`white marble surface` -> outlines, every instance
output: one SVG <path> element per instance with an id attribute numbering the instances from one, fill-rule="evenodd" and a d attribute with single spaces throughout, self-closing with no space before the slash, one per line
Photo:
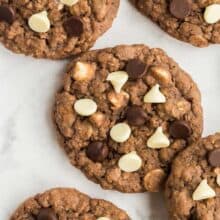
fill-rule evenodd
<path id="1" fill-rule="evenodd" d="M 16 55 L 8 51 L 0 46 L 0 199 L 0 219 L 4 220 L 8 219 L 11 213 L 25 198 L 50 188 L 59 186 L 74 187 L 92 196 L 108 199 L 127 211 L 134 220 L 165 220 L 166 212 L 164 208 L 164 203 L 160 198 L 160 194 L 139 194 L 131 195 L 108 191 L 104 191 L 97 185 L 89 181 L 77 170 L 71 166 L 63 152 L 58 146 L 54 132 L 53 125 L 51 121 L 51 109 L 54 99 L 54 94 L 59 86 L 61 76 L 65 67 L 66 61 L 58 61 L 38 60 L 20 55 Z M 199 86 L 203 95 L 203 101 L 205 121 L 204 136 L 210 134 L 219 130 L 220 120 L 219 114 L 220 104 L 219 100 L 220 94 L 220 46 L 215 45 L 204 49 L 199 49 L 173 39 L 163 32 L 155 25 L 136 11 L 132 7 L 126 0 L 122 0 L 118 18 L 115 22 L 112 29 L 97 42 L 95 48 L 99 48 L 111 46 L 118 44 L 145 43 L 153 47 L 160 47 L 166 50 L 170 56 L 174 58 L 186 71 L 190 73 Z"/>

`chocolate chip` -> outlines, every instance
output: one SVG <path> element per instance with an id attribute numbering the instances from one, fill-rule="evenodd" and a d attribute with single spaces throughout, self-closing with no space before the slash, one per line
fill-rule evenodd
<path id="1" fill-rule="evenodd" d="M 128 62 L 126 66 L 126 72 L 128 73 L 129 77 L 129 79 L 134 80 L 136 80 L 142 77 L 147 71 L 147 65 L 141 61 L 137 59 L 133 59 L 129 61 Z"/>
<path id="2" fill-rule="evenodd" d="M 37 220 L 58 220 L 57 216 L 56 215 L 52 209 L 50 208 L 42 208 L 39 212 L 37 216 Z"/>
<path id="3" fill-rule="evenodd" d="M 0 21 L 3 21 L 9 23 L 7 24 L 12 24 L 14 20 L 15 15 L 14 10 L 10 7 L 4 6 L 0 6 Z"/>
<path id="4" fill-rule="evenodd" d="M 220 148 L 218 148 L 210 152 L 208 156 L 208 160 L 211 166 L 216 167 L 220 167 Z"/>
<path id="5" fill-rule="evenodd" d="M 79 18 L 75 17 L 71 17 L 65 21 L 63 25 L 66 32 L 67 32 L 68 36 L 73 37 L 80 37 L 83 32 L 83 24 L 81 20 Z"/>
<path id="6" fill-rule="evenodd" d="M 189 218 L 189 220 L 197 220 L 198 219 L 195 212 L 191 214 Z M 194 210 L 193 209 L 193 211 L 194 211 Z"/>
<path id="7" fill-rule="evenodd" d="M 140 126 L 144 124 L 145 124 L 147 118 L 147 114 L 145 112 L 142 108 L 137 106 L 132 106 L 134 107 L 129 107 L 127 111 L 126 116 L 128 123 L 128 124 L 136 126 Z"/>
<path id="8" fill-rule="evenodd" d="M 188 124 L 187 123 L 187 122 L 180 120 L 176 120 L 178 121 L 175 121 L 171 124 L 170 129 L 170 135 L 174 138 L 181 138 L 186 139 L 190 136 L 191 132 L 191 130 Z"/>
<path id="9" fill-rule="evenodd" d="M 100 162 L 104 161 L 104 160 L 108 155 L 108 151 L 109 153 L 108 147 L 103 145 L 103 143 L 101 142 L 95 141 L 97 142 L 94 142 L 90 143 L 87 147 L 86 153 L 88 158 L 89 158 L 93 161 L 96 162 Z"/>
<path id="10" fill-rule="evenodd" d="M 191 5 L 189 0 L 171 0 L 170 5 L 170 13 L 174 16 L 179 19 L 183 19 L 189 15 L 191 11 Z"/>

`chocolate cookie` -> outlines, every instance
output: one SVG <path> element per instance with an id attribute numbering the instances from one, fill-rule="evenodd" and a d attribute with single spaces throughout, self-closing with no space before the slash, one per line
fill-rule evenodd
<path id="1" fill-rule="evenodd" d="M 56 188 L 37 195 L 25 201 L 16 211 L 10 219 L 11 220 L 74 220 L 129 220 L 129 218 L 125 211 L 121 210 L 111 203 L 104 200 L 97 199 L 93 199 L 84 194 L 81 193 L 74 189 L 62 188 Z"/>
<path id="2" fill-rule="evenodd" d="M 134 45 L 132 46 L 120 46 L 113 48 L 88 52 L 74 60 L 69 64 L 62 89 L 57 93 L 54 111 L 55 121 L 62 145 L 66 152 L 72 164 L 80 169 L 92 180 L 107 189 L 114 189 L 124 192 L 158 191 L 168 173 L 170 164 L 177 153 L 186 147 L 188 143 L 200 138 L 203 124 L 202 110 L 200 100 L 200 93 L 196 85 L 188 75 L 170 58 L 161 49 L 151 49 L 143 45 Z"/>
<path id="3" fill-rule="evenodd" d="M 192 44 L 192 45 L 200 47 L 205 47 L 209 45 L 209 43 L 220 43 L 220 1 L 198 0 L 199 1 L 189 0 L 131 0 L 140 11 L 149 17 L 155 22 L 164 30 L 169 34 L 178 39 Z"/>
<path id="4" fill-rule="evenodd" d="M 115 17 L 119 6 L 119 0 L 40 0 L 36 1 L 26 0 L 14 0 L 10 1 L 6 0 L 0 0 L 0 40 L 6 47 L 15 52 L 40 58 L 45 58 L 58 59 L 68 57 L 88 50 L 105 31 L 110 28 Z"/>
<path id="5" fill-rule="evenodd" d="M 220 201 L 219 197 L 220 193 L 220 132 L 214 135 L 203 139 L 193 144 L 177 156 L 172 165 L 172 171 L 166 185 L 166 193 L 165 193 L 168 204 L 171 220 L 218 220 L 220 216 Z"/>

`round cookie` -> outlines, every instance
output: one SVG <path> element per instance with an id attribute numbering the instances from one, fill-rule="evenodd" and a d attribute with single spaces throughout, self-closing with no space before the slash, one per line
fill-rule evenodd
<path id="1" fill-rule="evenodd" d="M 6 0 L 2 0 L 0 3 L 0 41 L 6 47 L 14 52 L 33 56 L 39 58 L 44 58 L 59 59 L 64 58 L 87 51 L 104 32 L 111 27 L 113 21 L 116 16 L 120 0 L 48 0 L 30 1 L 32 0 L 14 0 L 10 1 Z"/>
<path id="2" fill-rule="evenodd" d="M 111 203 L 104 200 L 97 199 L 93 199 L 82 193 L 74 189 L 66 188 L 55 188 L 57 189 L 52 189 L 28 199 L 17 209 L 10 219 L 11 220 L 65 220 L 69 219 L 74 220 L 129 220 L 129 218 L 125 211 L 121 210 Z"/>
<path id="3" fill-rule="evenodd" d="M 200 138 L 203 126 L 203 118 L 200 100 L 200 93 L 196 85 L 188 75 L 170 58 L 160 49 L 151 49 L 143 45 L 133 45 L 131 46 L 124 46 L 88 52 L 78 57 L 70 63 L 65 74 L 64 85 L 57 94 L 54 110 L 54 117 L 61 144 L 68 156 L 72 164 L 84 172 L 89 179 L 100 184 L 104 189 L 114 189 L 125 192 L 159 191 L 160 187 L 167 175 L 170 164 L 177 153 L 183 149 L 191 142 Z"/>
<path id="4" fill-rule="evenodd" d="M 206 0 L 202 1 L 184 0 L 159 0 L 161 1 L 153 0 L 130 0 L 141 12 L 149 17 L 156 23 L 166 32 L 172 36 L 178 39 L 189 43 L 195 46 L 200 47 L 205 47 L 209 45 L 209 43 L 220 43 L 220 1 L 212 1 Z"/>
<path id="5" fill-rule="evenodd" d="M 216 134 L 203 139 L 191 145 L 177 156 L 173 163 L 171 173 L 166 184 L 166 190 L 165 194 L 169 209 L 170 217 L 171 220 L 186 220 L 190 219 L 195 220 L 215 220 L 219 219 L 220 213 L 220 201 L 219 197 L 220 193 L 220 133 Z"/>

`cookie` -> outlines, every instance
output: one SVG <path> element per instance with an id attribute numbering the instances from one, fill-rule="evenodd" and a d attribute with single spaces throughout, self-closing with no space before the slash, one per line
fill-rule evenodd
<path id="1" fill-rule="evenodd" d="M 111 203 L 104 200 L 98 199 L 93 199 L 82 193 L 74 189 L 64 188 L 55 188 L 57 189 L 52 189 L 45 192 L 37 195 L 25 201 L 15 212 L 9 220 L 60 220 L 68 220 L 66 219 L 73 220 L 129 220 L 129 218 L 125 211 L 121 210 Z"/>
<path id="2" fill-rule="evenodd" d="M 33 1 L 29 0 L 14 0 L 10 1 L 6 0 L 0 0 L 0 41 L 9 49 L 16 53 L 20 53 L 33 56 L 39 58 L 44 58 L 59 59 L 64 58 L 87 51 L 103 33 L 109 29 L 113 21 L 116 16 L 119 5 L 119 0 L 46 0 Z"/>
<path id="3" fill-rule="evenodd" d="M 220 1 L 210 1 L 206 0 L 202 1 L 184 0 L 163 0 L 159 1 L 155 0 L 130 0 L 141 12 L 149 17 L 156 23 L 166 32 L 172 36 L 178 39 L 189 43 L 195 46 L 200 47 L 205 47 L 211 44 L 220 43 Z"/>
<path id="4" fill-rule="evenodd" d="M 200 140 L 198 142 L 194 143 L 178 155 L 174 161 L 172 167 L 172 172 L 168 179 L 166 186 L 166 199 L 168 204 L 171 220 L 186 220 L 190 219 L 195 220 L 215 220 L 219 219 L 220 213 L 220 202 L 219 198 L 220 192 L 220 133 L 216 134 Z"/>
<path id="5" fill-rule="evenodd" d="M 124 46 L 88 52 L 73 60 L 68 67 L 63 86 L 57 94 L 54 110 L 54 117 L 61 144 L 68 156 L 72 164 L 84 172 L 89 179 L 100 184 L 104 189 L 114 189 L 124 192 L 158 191 L 169 171 L 170 164 L 177 153 L 187 145 L 201 136 L 203 121 L 200 93 L 196 85 L 188 75 L 170 58 L 160 49 L 151 49 L 143 45 L 134 45 L 130 46 Z"/>

